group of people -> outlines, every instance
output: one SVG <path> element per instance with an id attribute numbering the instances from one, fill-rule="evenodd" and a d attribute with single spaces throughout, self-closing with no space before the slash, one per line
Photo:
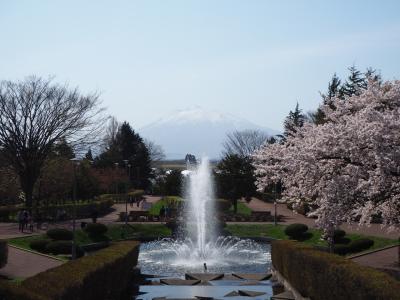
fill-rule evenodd
<path id="1" fill-rule="evenodd" d="M 163 205 L 160 210 L 160 217 L 163 219 L 167 219 L 169 217 L 170 211 L 169 207 L 167 206 L 165 206 Z"/>
<path id="2" fill-rule="evenodd" d="M 28 231 L 33 232 L 34 226 L 33 218 L 31 213 L 27 210 L 20 210 L 17 215 L 17 219 L 19 226 L 19 230 L 20 232 L 24 232 L 26 230 L 30 230 Z"/>

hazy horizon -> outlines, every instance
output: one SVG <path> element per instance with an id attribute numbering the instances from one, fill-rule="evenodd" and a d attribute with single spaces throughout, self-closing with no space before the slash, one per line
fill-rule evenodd
<path id="1" fill-rule="evenodd" d="M 298 101 L 304 112 L 316 109 L 321 100 L 319 92 L 325 92 L 329 80 L 335 72 L 343 79 L 348 74 L 347 68 L 354 64 L 363 72 L 368 66 L 380 70 L 384 79 L 400 78 L 400 20 L 398 16 L 400 1 L 338 1 L 327 3 L 319 1 L 125 1 L 110 2 L 89 1 L 0 1 L 0 30 L 3 42 L 0 51 L 0 79 L 21 79 L 32 74 L 46 77 L 54 75 L 57 82 L 67 82 L 72 86 L 79 86 L 82 92 L 99 91 L 108 113 L 121 121 L 127 121 L 137 130 L 174 111 L 196 106 L 238 116 L 261 126 L 281 131 L 283 119 Z"/>

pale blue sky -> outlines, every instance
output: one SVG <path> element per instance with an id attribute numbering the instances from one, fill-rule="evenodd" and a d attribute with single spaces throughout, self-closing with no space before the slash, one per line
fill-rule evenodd
<path id="1" fill-rule="evenodd" d="M 149 1 L 0 1 L 0 79 L 19 79 L 31 74 L 55 75 L 57 80 L 79 86 L 84 91 L 100 90 L 109 113 L 121 120 L 127 120 L 136 128 L 147 124 L 171 111 L 195 106 L 230 113 L 271 128 L 281 129 L 283 119 L 298 100 L 304 111 L 316 108 L 320 100 L 318 91 L 324 91 L 331 76 L 335 71 L 341 76 L 346 74 L 346 68 L 354 63 L 362 69 L 371 66 L 380 70 L 385 79 L 400 78 L 400 1 L 227 1 Z"/>

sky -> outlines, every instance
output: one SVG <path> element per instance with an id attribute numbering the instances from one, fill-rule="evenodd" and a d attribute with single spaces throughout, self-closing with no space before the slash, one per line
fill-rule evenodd
<path id="1" fill-rule="evenodd" d="M 400 1 L 300 1 L 213 0 L 147 1 L 36 1 L 0 0 L 0 80 L 19 80 L 28 75 L 55 76 L 55 82 L 66 82 L 72 87 L 78 86 L 83 93 L 98 91 L 109 114 L 121 121 L 127 120 L 134 128 L 142 127 L 173 111 L 197 106 L 235 115 L 266 127 L 281 130 L 283 119 L 298 101 L 304 111 L 315 110 L 320 102 L 319 92 L 324 92 L 334 72 L 343 78 L 347 75 L 347 68 L 354 64 L 362 70 L 371 67 L 380 70 L 385 80 L 400 79 Z"/>

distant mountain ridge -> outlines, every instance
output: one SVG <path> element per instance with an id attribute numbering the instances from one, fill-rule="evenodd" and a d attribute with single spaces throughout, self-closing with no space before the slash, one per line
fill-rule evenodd
<path id="1" fill-rule="evenodd" d="M 207 156 L 211 159 L 218 159 L 221 155 L 223 148 L 223 143 L 226 138 L 226 134 L 236 130 L 255 129 L 262 131 L 269 135 L 275 135 L 279 133 L 278 131 L 257 125 L 245 119 L 237 117 L 233 115 L 204 109 L 197 107 L 189 109 L 176 111 L 154 122 L 139 129 L 139 133 L 145 138 L 149 139 L 162 146 L 168 159 L 183 159 L 188 152 L 197 156 L 195 157 Z"/>

